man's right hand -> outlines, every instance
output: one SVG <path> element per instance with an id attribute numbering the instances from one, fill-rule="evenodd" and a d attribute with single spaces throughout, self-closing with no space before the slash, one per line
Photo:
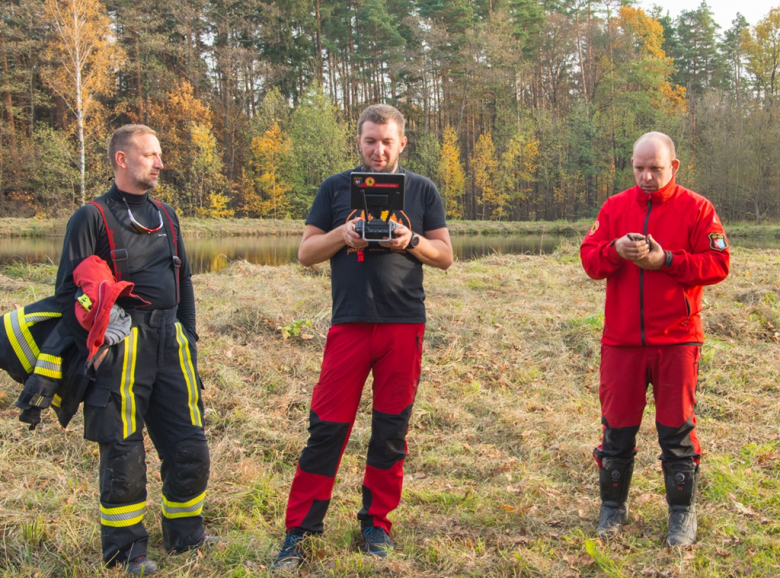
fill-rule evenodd
<path id="1" fill-rule="evenodd" d="M 359 217 L 352 220 L 343 225 L 343 238 L 346 245 L 356 249 L 362 249 L 368 246 L 369 243 L 362 238 L 355 230 L 355 223 L 363 219 Z"/>
<path id="2" fill-rule="evenodd" d="M 619 256 L 626 260 L 635 261 L 642 259 L 650 252 L 650 248 L 644 235 L 637 233 L 630 233 L 617 239 L 615 243 L 615 248 Z"/>

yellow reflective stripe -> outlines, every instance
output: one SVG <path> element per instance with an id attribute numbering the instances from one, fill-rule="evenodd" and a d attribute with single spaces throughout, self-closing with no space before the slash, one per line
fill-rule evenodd
<path id="1" fill-rule="evenodd" d="M 138 329 L 133 326 L 130 336 L 123 341 L 124 347 L 124 356 L 122 373 L 120 386 L 121 402 L 121 412 L 123 427 L 123 437 L 127 438 L 136 431 L 136 406 L 133 391 L 135 367 L 136 363 L 137 341 Z"/>
<path id="2" fill-rule="evenodd" d="M 38 357 L 38 361 L 51 362 L 49 363 L 60 365 L 62 362 L 62 358 L 53 355 L 42 353 Z"/>
<path id="3" fill-rule="evenodd" d="M 198 406 L 199 394 L 197 381 L 193 364 L 188 340 L 183 331 L 182 324 L 178 322 L 175 324 L 177 333 L 177 339 L 179 346 L 179 354 L 180 364 L 187 387 L 188 393 L 188 403 L 192 424 L 198 426 L 202 426 L 202 417 Z"/>
<path id="4" fill-rule="evenodd" d="M 37 365 L 34 370 L 34 374 L 40 375 L 49 378 L 57 380 L 62 379 L 62 372 L 60 371 Z"/>
<path id="5" fill-rule="evenodd" d="M 33 325 L 38 322 L 47 320 L 55 318 L 59 318 L 63 315 L 58 312 L 38 312 L 34 313 L 29 313 L 25 315 L 25 322 L 28 327 Z"/>
<path id="6" fill-rule="evenodd" d="M 32 347 L 23 332 L 20 323 L 19 314 L 21 313 L 23 322 L 23 308 L 9 313 L 3 316 L 5 329 L 7 336 L 18 359 L 27 373 L 32 373 L 39 350 L 31 335 Z"/>
<path id="7" fill-rule="evenodd" d="M 53 379 L 62 379 L 62 370 L 61 366 L 63 358 L 43 353 L 41 353 L 38 357 L 34 371 L 34 373 Z"/>
<path id="8" fill-rule="evenodd" d="M 60 407 L 61 405 L 62 399 L 58 394 L 54 394 L 51 404 L 52 406 L 56 407 Z"/>
<path id="9" fill-rule="evenodd" d="M 141 522 L 145 516 L 143 514 L 139 516 L 131 519 L 125 520 L 120 520 L 116 521 L 112 520 L 101 519 L 101 524 L 105 526 L 118 527 L 125 527 L 134 525 Z"/>
<path id="10" fill-rule="evenodd" d="M 114 507 L 106 507 L 101 504 L 100 506 L 101 514 L 109 515 L 109 516 L 125 514 L 137 512 L 145 510 L 146 506 L 146 502 L 142 502 L 134 504 L 129 505 Z"/>
<path id="11" fill-rule="evenodd" d="M 101 524 L 114 527 L 127 527 L 141 522 L 146 512 L 146 506 L 145 502 L 135 504 L 111 508 L 106 508 L 101 504 L 100 508 L 101 512 Z"/>
<path id="12" fill-rule="evenodd" d="M 205 490 L 202 494 L 185 502 L 176 502 L 168 500 L 163 494 L 162 513 L 164 517 L 171 519 L 178 518 L 200 516 L 202 511 L 206 492 Z"/>
<path id="13" fill-rule="evenodd" d="M 33 337 L 29 330 L 29 326 L 24 311 L 24 307 L 18 311 L 19 317 L 19 325 L 23 338 L 36 358 L 38 358 L 40 351 Z"/>

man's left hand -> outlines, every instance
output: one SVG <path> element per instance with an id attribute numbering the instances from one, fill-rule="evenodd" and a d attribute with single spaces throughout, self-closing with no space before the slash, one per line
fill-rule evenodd
<path id="1" fill-rule="evenodd" d="M 664 251 L 660 244 L 653 239 L 652 235 L 648 235 L 647 238 L 650 245 L 650 250 L 646 256 L 633 262 L 639 267 L 646 270 L 656 270 L 661 268 L 665 261 L 666 256 Z"/>
<path id="2" fill-rule="evenodd" d="M 393 234 L 393 238 L 386 241 L 380 241 L 378 245 L 396 250 L 401 250 L 405 249 L 412 237 L 412 231 L 401 223 L 396 223 L 396 228 Z"/>

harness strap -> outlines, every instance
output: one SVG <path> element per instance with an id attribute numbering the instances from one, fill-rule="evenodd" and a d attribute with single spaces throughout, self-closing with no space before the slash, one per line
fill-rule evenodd
<path id="1" fill-rule="evenodd" d="M 112 212 L 102 199 L 96 199 L 89 202 L 98 208 L 102 217 L 107 233 L 115 276 L 117 281 L 123 280 L 130 281 L 130 274 L 128 264 L 128 253 L 125 247 L 124 240 L 121 234 L 114 234 L 122 229 Z"/>
<path id="2" fill-rule="evenodd" d="M 152 198 L 153 203 L 167 216 L 167 222 L 164 221 L 168 240 L 171 251 L 176 280 L 176 302 L 179 303 L 180 297 L 179 276 L 180 272 L 181 260 L 178 256 L 178 245 L 175 227 L 172 218 L 162 203 Z"/>
<path id="3" fill-rule="evenodd" d="M 115 216 L 108 206 L 101 198 L 89 202 L 99 209 L 106 229 L 115 276 L 117 281 L 123 280 L 130 281 L 130 274 L 128 264 L 128 252 L 124 245 L 124 238 L 120 232 L 121 228 Z M 173 221 L 168 211 L 162 203 L 154 199 L 149 199 L 166 215 L 167 219 L 162 221 L 165 228 L 175 273 L 176 289 L 176 304 L 180 302 L 180 272 L 181 260 L 178 255 L 178 242 Z"/>

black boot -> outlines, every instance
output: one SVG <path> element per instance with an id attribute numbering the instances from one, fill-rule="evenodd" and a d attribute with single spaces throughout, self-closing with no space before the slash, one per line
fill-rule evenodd
<path id="1" fill-rule="evenodd" d="M 628 510 L 627 499 L 634 466 L 634 459 L 603 458 L 599 475 L 601 506 L 597 533 L 603 537 L 618 534 L 627 520 Z"/>
<path id="2" fill-rule="evenodd" d="M 663 462 L 665 476 L 666 497 L 669 508 L 668 534 L 665 542 L 665 546 L 689 546 L 695 544 L 697 536 L 697 517 L 695 504 L 699 477 L 699 466 L 692 461 L 683 461 L 681 462 Z"/>

